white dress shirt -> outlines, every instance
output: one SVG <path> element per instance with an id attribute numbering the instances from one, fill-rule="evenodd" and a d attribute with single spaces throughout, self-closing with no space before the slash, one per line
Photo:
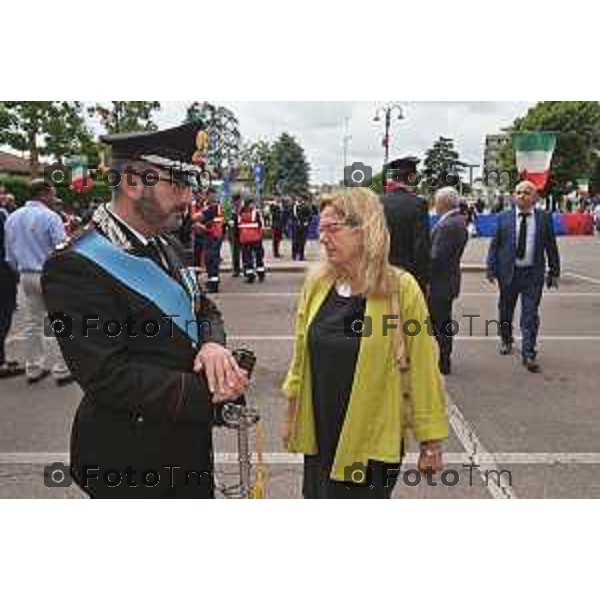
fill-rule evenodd
<path id="1" fill-rule="evenodd" d="M 518 267 L 529 267 L 534 265 L 535 246 L 536 222 L 535 212 L 533 208 L 529 211 L 522 211 L 517 208 L 516 213 L 516 244 L 518 248 L 518 243 L 521 225 L 521 218 L 520 216 L 522 212 L 529 212 L 530 215 L 527 219 L 527 231 L 526 250 L 524 259 L 516 258 L 515 265 Z"/>

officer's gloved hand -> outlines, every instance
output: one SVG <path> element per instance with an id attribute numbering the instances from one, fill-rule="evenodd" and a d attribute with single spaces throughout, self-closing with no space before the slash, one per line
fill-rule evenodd
<path id="1" fill-rule="evenodd" d="M 245 396 L 241 396 L 241 397 L 235 400 L 229 400 L 225 402 L 213 404 L 213 426 L 218 427 L 228 426 L 224 418 L 224 414 L 232 407 L 239 406 L 246 406 L 246 401 Z"/>
<path id="2" fill-rule="evenodd" d="M 548 273 L 546 280 L 546 284 L 548 289 L 554 288 L 558 289 L 559 285 L 558 284 L 559 278 L 553 275 L 549 274 Z"/>

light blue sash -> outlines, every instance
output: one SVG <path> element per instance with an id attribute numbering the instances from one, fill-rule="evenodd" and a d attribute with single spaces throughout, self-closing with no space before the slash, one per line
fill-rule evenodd
<path id="1" fill-rule="evenodd" d="M 190 338 L 196 346 L 198 342 L 198 329 L 191 298 L 182 287 L 154 262 L 148 258 L 134 256 L 117 247 L 96 231 L 92 230 L 74 243 L 72 250 L 92 261 L 129 289 L 146 298 L 161 310 L 165 318 L 170 318 L 180 331 Z"/>

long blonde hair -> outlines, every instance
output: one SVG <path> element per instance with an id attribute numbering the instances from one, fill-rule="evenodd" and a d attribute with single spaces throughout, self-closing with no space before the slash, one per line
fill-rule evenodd
<path id="1" fill-rule="evenodd" d="M 361 230 L 362 234 L 362 250 L 359 265 L 359 274 L 364 284 L 364 296 L 388 296 L 393 286 L 394 269 L 388 263 L 390 240 L 381 200 L 370 188 L 350 188 L 340 187 L 321 197 L 321 213 L 325 208 L 330 207 L 338 213 L 348 224 Z M 340 279 L 343 275 L 339 269 L 325 258 L 315 270 L 315 275 L 329 278 L 334 281 Z"/>

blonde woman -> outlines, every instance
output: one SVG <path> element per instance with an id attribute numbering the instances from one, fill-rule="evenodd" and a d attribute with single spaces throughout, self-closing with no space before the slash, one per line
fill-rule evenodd
<path id="1" fill-rule="evenodd" d="M 294 356 L 282 388 L 289 402 L 283 426 L 284 443 L 291 452 L 304 454 L 303 497 L 308 498 L 390 498 L 395 485 L 404 449 L 404 432 L 407 426 L 402 397 L 410 392 L 414 436 L 421 442 L 421 467 L 426 464 L 441 465 L 441 443 L 448 435 L 444 390 L 438 367 L 436 341 L 429 333 L 427 308 L 419 285 L 411 275 L 389 265 L 389 237 L 380 200 L 371 190 L 362 188 L 343 188 L 322 199 L 319 237 L 326 254 L 321 264 L 308 275 L 301 294 L 296 320 Z M 397 297 L 403 324 L 414 319 L 422 327 L 420 334 L 404 336 L 409 369 L 403 383 L 396 361 L 393 311 L 392 295 Z"/>

